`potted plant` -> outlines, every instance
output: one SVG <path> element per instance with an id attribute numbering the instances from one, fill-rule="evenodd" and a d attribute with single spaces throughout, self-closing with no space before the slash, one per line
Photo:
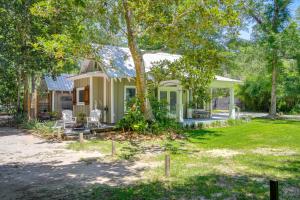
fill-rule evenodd
<path id="1" fill-rule="evenodd" d="M 190 102 L 187 107 L 187 118 L 192 119 L 190 118 L 194 118 L 193 117 L 194 103 L 192 102 Z"/>
<path id="2" fill-rule="evenodd" d="M 82 113 L 79 113 L 77 117 L 77 121 L 76 128 L 83 128 L 86 121 L 86 114 L 81 112 Z"/>
<path id="3" fill-rule="evenodd" d="M 53 120 L 57 120 L 58 118 L 58 114 L 59 116 L 58 112 L 54 111 L 53 112 L 49 112 L 50 119 Z"/>

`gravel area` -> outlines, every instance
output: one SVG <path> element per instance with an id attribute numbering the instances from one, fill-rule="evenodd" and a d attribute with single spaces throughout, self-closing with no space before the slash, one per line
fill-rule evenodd
<path id="1" fill-rule="evenodd" d="M 11 128 L 0 128 L 0 200 L 15 199 L 74 199 L 73 193 L 83 192 L 85 187 L 98 183 L 110 186 L 129 184 L 137 181 L 145 167 L 138 163 L 126 162 L 106 162 L 103 155 L 98 152 L 77 152 L 66 149 L 67 142 L 49 142 L 29 134 L 22 130 Z"/>

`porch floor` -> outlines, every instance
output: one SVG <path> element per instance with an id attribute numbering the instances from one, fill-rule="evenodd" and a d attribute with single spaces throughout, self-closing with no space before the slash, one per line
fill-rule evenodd
<path id="1" fill-rule="evenodd" d="M 220 115 L 216 114 L 214 115 L 210 118 L 200 119 L 184 119 L 184 121 L 182 123 L 184 126 L 189 125 L 189 126 L 193 124 L 197 125 L 201 123 L 204 124 L 210 124 L 216 121 L 225 121 L 230 118 L 229 117 L 229 116 L 224 115 Z"/>
<path id="2" fill-rule="evenodd" d="M 101 132 L 107 132 L 111 131 L 116 127 L 112 124 L 108 124 L 102 123 L 102 126 L 98 128 L 99 127 L 90 127 L 78 128 L 79 129 L 73 128 L 67 128 L 64 130 L 64 134 L 67 135 L 79 135 L 79 133 L 83 133 L 85 135 L 92 134 L 94 132 L 98 133 Z"/>

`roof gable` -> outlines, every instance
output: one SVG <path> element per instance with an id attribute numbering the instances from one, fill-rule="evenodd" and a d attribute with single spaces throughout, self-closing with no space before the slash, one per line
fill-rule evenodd
<path id="1" fill-rule="evenodd" d="M 68 79 L 71 75 L 67 74 L 62 74 L 62 75 L 55 77 L 55 79 L 54 80 L 52 76 L 46 76 L 44 77 L 46 84 L 47 89 L 50 91 L 72 91 L 73 89 L 73 81 L 72 81 Z"/>
<path id="2" fill-rule="evenodd" d="M 97 55 L 100 57 L 101 63 L 107 75 L 112 78 L 116 78 L 135 77 L 136 75 L 133 59 L 130 52 L 129 48 L 114 46 L 106 45 L 108 46 L 104 46 L 99 50 Z M 173 62 L 181 57 L 180 55 L 164 53 L 160 52 L 158 53 L 143 53 L 143 58 L 146 72 L 149 72 L 153 66 L 159 62 L 166 60 Z"/>

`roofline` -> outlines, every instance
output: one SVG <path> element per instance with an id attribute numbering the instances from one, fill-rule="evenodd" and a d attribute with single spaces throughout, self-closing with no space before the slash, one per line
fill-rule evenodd
<path id="1" fill-rule="evenodd" d="M 67 78 L 70 80 L 74 80 L 72 81 L 85 78 L 94 77 L 99 77 L 110 78 L 107 76 L 108 75 L 104 73 L 99 71 L 94 71 L 96 72 L 89 72 L 82 74 L 71 76 Z"/>

